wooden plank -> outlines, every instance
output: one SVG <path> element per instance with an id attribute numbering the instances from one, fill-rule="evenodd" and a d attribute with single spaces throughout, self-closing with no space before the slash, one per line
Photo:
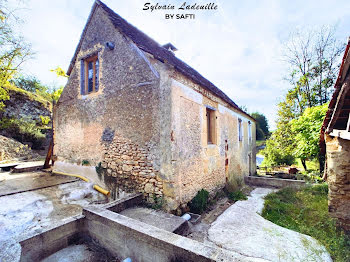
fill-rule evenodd
<path id="1" fill-rule="evenodd" d="M 48 153 L 47 153 L 44 165 L 44 169 L 46 169 L 50 167 L 50 161 L 52 157 L 53 151 L 53 140 L 51 140 L 50 143 L 48 150 Z"/>

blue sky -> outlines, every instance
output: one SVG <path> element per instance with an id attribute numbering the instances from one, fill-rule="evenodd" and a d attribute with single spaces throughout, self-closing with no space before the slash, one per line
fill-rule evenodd
<path id="1" fill-rule="evenodd" d="M 147 0 L 105 0 L 104 2 L 117 13 L 161 44 L 170 42 L 178 48 L 176 55 L 198 71 L 221 89 L 239 105 L 245 105 L 250 112 L 258 111 L 266 115 L 273 129 L 276 116 L 276 105 L 282 98 L 288 85 L 283 79 L 288 70 L 281 58 L 281 51 L 289 33 L 297 28 L 314 28 L 324 25 L 332 25 L 337 24 L 337 38 L 345 43 L 350 35 L 350 0 L 339 1 L 321 0 L 286 1 L 258 0 L 254 1 L 218 0 L 214 1 L 218 6 L 217 11 L 192 11 L 197 17 L 193 20 L 164 20 L 165 13 L 178 13 L 178 11 L 167 11 L 159 10 L 151 12 L 142 10 L 146 2 L 153 4 L 158 3 Z M 16 13 L 25 21 L 19 28 L 24 36 L 32 45 L 33 49 L 36 53 L 33 59 L 24 65 L 24 70 L 27 74 L 36 75 L 44 84 L 55 85 L 64 84 L 64 80 L 60 80 L 49 70 L 58 66 L 67 69 L 94 1 L 90 0 L 29 0 L 20 3 L 21 9 Z M 177 6 L 181 5 L 184 1 L 169 0 L 165 1 L 161 0 L 159 4 L 173 4 Z M 196 2 L 202 4 L 210 3 L 210 1 L 199 0 L 186 2 L 192 4 Z M 9 0 L 12 6 L 18 5 L 17 0 Z"/>

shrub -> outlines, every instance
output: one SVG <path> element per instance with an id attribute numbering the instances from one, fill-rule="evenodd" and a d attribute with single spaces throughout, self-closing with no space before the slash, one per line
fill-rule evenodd
<path id="1" fill-rule="evenodd" d="M 237 202 L 235 201 L 243 200 L 247 200 L 247 196 L 242 192 L 240 190 L 236 190 L 238 191 L 230 192 L 228 194 L 228 198 L 231 200 Z"/>
<path id="2" fill-rule="evenodd" d="M 85 159 L 83 160 L 82 161 L 82 165 L 84 166 L 85 165 L 89 165 L 89 161 Z M 96 167 L 95 168 L 96 170 Z"/>
<path id="3" fill-rule="evenodd" d="M 0 131 L 4 131 L 9 134 L 13 138 L 23 143 L 26 142 L 31 142 L 33 145 L 33 149 L 40 149 L 45 141 L 46 136 L 42 133 L 40 128 L 37 126 L 35 121 L 28 119 L 2 118 L 0 121 Z"/>
<path id="4" fill-rule="evenodd" d="M 153 197 L 153 201 L 155 201 L 151 204 L 151 208 L 154 209 L 156 209 L 157 210 L 162 208 L 164 203 L 164 201 L 162 197 L 157 197 L 154 193 Z"/>
<path id="5" fill-rule="evenodd" d="M 41 124 L 43 126 L 44 126 L 48 125 L 51 120 L 49 116 L 41 116 L 40 114 Z"/>
<path id="6" fill-rule="evenodd" d="M 204 189 L 201 189 L 191 201 L 189 204 L 190 210 L 193 213 L 201 214 L 202 213 L 207 209 L 209 196 L 209 192 Z"/>

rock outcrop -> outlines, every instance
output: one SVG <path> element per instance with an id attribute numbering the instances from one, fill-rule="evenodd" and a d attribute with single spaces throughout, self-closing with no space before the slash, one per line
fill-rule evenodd
<path id="1" fill-rule="evenodd" d="M 32 151 L 28 146 L 21 143 L 13 139 L 5 137 L 0 135 L 0 161 L 7 160 L 11 160 L 22 159 L 24 160 L 36 158 L 38 157 L 38 154 Z"/>

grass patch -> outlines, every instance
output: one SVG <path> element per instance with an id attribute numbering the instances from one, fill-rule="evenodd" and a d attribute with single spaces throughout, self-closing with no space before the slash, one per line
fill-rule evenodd
<path id="1" fill-rule="evenodd" d="M 256 140 L 256 146 L 258 147 L 266 144 L 266 140 L 265 139 L 263 140 Z"/>
<path id="2" fill-rule="evenodd" d="M 201 189 L 191 201 L 189 204 L 190 210 L 192 213 L 201 214 L 207 209 L 208 205 L 209 196 L 209 192 L 204 189 Z"/>
<path id="3" fill-rule="evenodd" d="M 350 261 L 350 239 L 340 230 L 336 226 L 335 220 L 329 216 L 328 209 L 328 186 L 324 183 L 299 190 L 288 188 L 283 189 L 275 193 L 268 194 L 265 198 L 265 205 L 262 214 L 263 217 L 278 225 L 313 237 L 326 247 L 335 262 L 341 262 Z"/>
<path id="4" fill-rule="evenodd" d="M 319 165 L 318 160 L 314 159 L 315 160 L 307 160 L 306 162 L 306 166 L 309 171 L 319 171 Z M 303 166 L 300 159 L 297 159 L 295 163 L 298 169 L 300 170 L 304 170 Z"/>
<path id="5" fill-rule="evenodd" d="M 236 202 L 236 201 L 243 200 L 247 200 L 247 197 L 242 191 L 238 190 L 237 191 L 231 192 L 230 191 L 227 195 L 229 199 Z"/>

